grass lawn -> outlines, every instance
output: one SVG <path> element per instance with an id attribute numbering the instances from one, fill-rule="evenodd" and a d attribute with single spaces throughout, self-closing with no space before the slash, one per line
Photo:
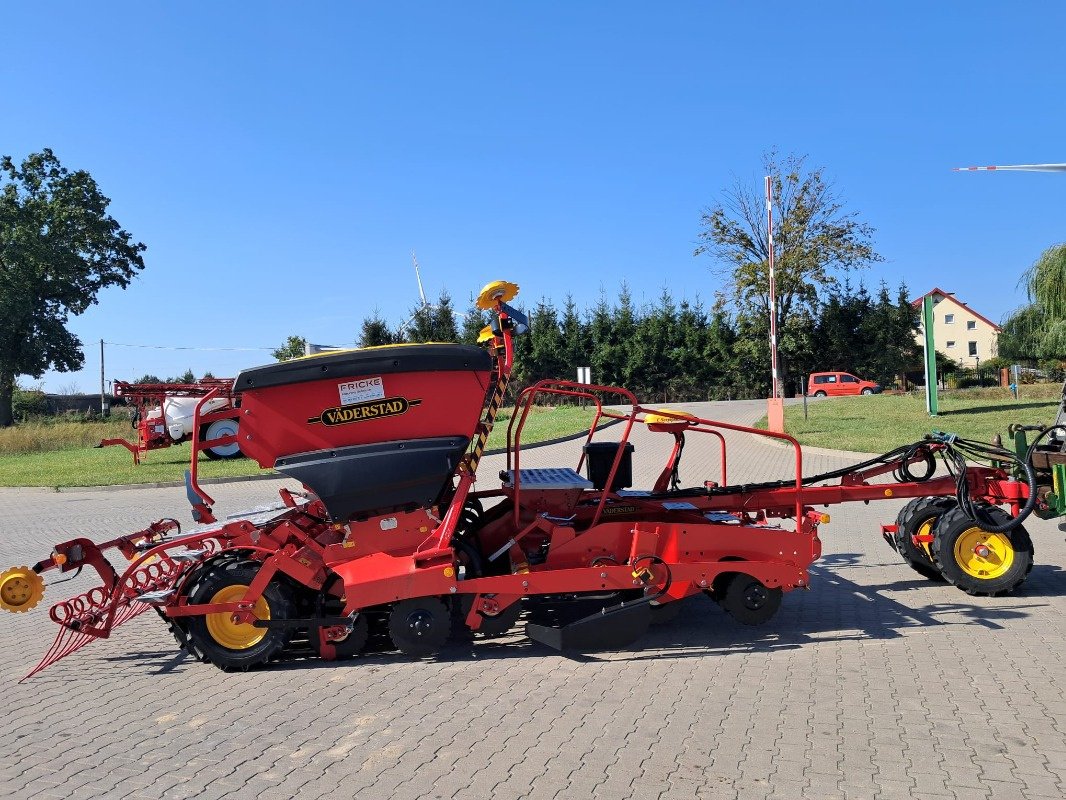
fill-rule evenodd
<path id="1" fill-rule="evenodd" d="M 805 445 L 867 453 L 881 453 L 918 440 L 933 430 L 955 433 L 964 438 L 988 442 L 999 432 L 1008 448 L 1007 427 L 1012 423 L 1049 425 L 1056 417 L 1060 387 L 1040 388 L 1023 386 L 1021 399 L 1015 400 L 1003 390 L 964 390 L 942 393 L 939 400 L 939 415 L 934 418 L 927 415 L 924 394 L 859 396 L 826 399 L 808 403 L 808 418 L 804 419 L 803 404 L 785 407 L 785 430 Z M 764 417 L 757 426 L 766 428 Z"/>
<path id="2" fill-rule="evenodd" d="M 150 451 L 143 456 L 141 465 L 134 466 L 130 452 L 121 447 L 95 448 L 85 446 L 85 442 L 96 442 L 103 436 L 124 436 L 131 439 L 135 434 L 127 422 L 117 427 L 99 423 L 65 423 L 56 427 L 53 438 L 60 449 L 48 449 L 48 426 L 39 426 L 32 431 L 35 444 L 31 452 L 11 452 L 15 445 L 5 448 L 5 440 L 0 436 L 0 486 L 74 487 L 181 481 L 189 463 L 190 447 L 186 444 Z M 523 430 L 523 444 L 527 444 L 559 438 L 587 430 L 592 420 L 592 409 L 567 406 L 551 409 L 536 409 L 531 413 Z M 201 478 L 248 476 L 263 472 L 253 460 L 245 459 L 212 461 L 201 456 L 199 472 Z M 488 442 L 489 450 L 505 447 L 510 408 L 499 413 L 496 426 Z M 11 441 L 22 449 L 31 432 L 16 425 L 11 431 Z M 84 429 L 74 434 L 67 429 L 72 425 Z"/>

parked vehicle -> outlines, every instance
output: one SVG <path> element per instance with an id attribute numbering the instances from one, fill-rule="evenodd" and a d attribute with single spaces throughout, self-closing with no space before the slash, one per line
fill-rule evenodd
<path id="1" fill-rule="evenodd" d="M 855 395 L 870 395 L 882 392 L 882 387 L 875 382 L 864 380 L 846 372 L 819 372 L 810 374 L 808 382 L 807 394 L 816 397 Z"/>

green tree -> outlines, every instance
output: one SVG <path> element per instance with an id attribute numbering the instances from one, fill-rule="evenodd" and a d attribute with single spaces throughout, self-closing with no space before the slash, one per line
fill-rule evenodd
<path id="1" fill-rule="evenodd" d="M 999 340 L 999 354 L 1010 358 L 1025 359 L 1066 359 L 1066 243 L 1050 246 L 1023 275 L 1020 283 L 1026 287 L 1029 303 L 1016 311 L 1005 321 Z"/>
<path id="2" fill-rule="evenodd" d="M 542 299 L 535 308 L 530 318 L 529 343 L 529 351 L 527 373 L 530 383 L 545 379 L 558 379 L 567 377 L 563 353 L 563 340 L 557 313 L 550 300 Z"/>
<path id="3" fill-rule="evenodd" d="M 774 193 L 774 233 L 776 292 L 779 324 L 802 306 L 815 307 L 820 293 L 830 289 L 837 284 L 837 274 L 882 260 L 872 246 L 873 228 L 858 220 L 856 212 L 849 213 L 820 168 L 808 172 L 804 158 L 791 155 L 780 162 L 775 151 L 764 156 L 765 174 L 770 175 Z M 719 203 L 702 212 L 696 255 L 711 254 L 721 266 L 716 269 L 728 283 L 733 298 L 745 309 L 769 315 L 769 281 L 766 206 L 761 180 L 757 186 L 738 181 Z"/>
<path id="4" fill-rule="evenodd" d="M 456 312 L 449 293 L 445 290 L 441 294 L 436 305 L 433 310 L 432 319 L 432 341 L 441 342 L 458 342 L 459 334 L 455 319 Z"/>
<path id="5" fill-rule="evenodd" d="M 459 341 L 464 344 L 477 344 L 479 335 L 484 327 L 489 324 L 489 315 L 483 310 L 477 307 L 472 300 L 464 317 L 459 335 Z"/>
<path id="6" fill-rule="evenodd" d="M 142 254 L 147 246 L 134 240 L 107 211 L 110 202 L 86 170 L 68 171 L 49 148 L 29 155 L 18 165 L 8 156 L 0 157 L 0 428 L 13 424 L 12 400 L 16 376 L 22 374 L 40 378 L 49 367 L 61 372 L 78 370 L 85 364 L 81 340 L 66 328 L 70 315 L 78 316 L 97 301 L 98 292 L 111 285 L 125 288 L 144 265 Z"/>
<path id="7" fill-rule="evenodd" d="M 191 369 L 187 369 L 183 374 L 167 379 L 166 383 L 176 383 L 191 384 L 197 381 L 195 374 Z"/>
<path id="8" fill-rule="evenodd" d="M 455 312 L 450 295 L 445 289 L 440 295 L 436 304 L 424 303 L 413 308 L 409 320 L 404 327 L 404 332 L 407 342 L 457 342 L 460 336 L 455 321 Z"/>
<path id="9" fill-rule="evenodd" d="M 285 361 L 300 357 L 305 354 L 307 341 L 304 337 L 294 335 L 290 335 L 282 346 L 271 352 L 272 356 L 278 361 Z"/>
<path id="10" fill-rule="evenodd" d="M 402 341 L 402 335 L 392 331 L 385 320 L 381 317 L 379 311 L 375 309 L 374 314 L 370 317 L 363 320 L 358 341 L 358 347 L 372 347 L 395 344 Z"/>

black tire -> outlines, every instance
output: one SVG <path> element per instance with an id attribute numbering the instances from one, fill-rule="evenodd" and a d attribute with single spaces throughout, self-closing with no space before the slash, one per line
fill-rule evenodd
<path id="1" fill-rule="evenodd" d="M 865 396 L 869 396 L 873 394 L 873 390 L 869 388 L 864 388 L 861 392 L 861 394 Z"/>
<path id="2" fill-rule="evenodd" d="M 994 597 L 1010 593 L 1023 583 L 1032 569 L 1034 561 L 1034 548 L 1028 532 L 1021 526 L 1004 533 L 989 533 L 983 530 L 960 509 L 956 508 L 943 515 L 935 527 L 932 554 L 944 577 L 951 583 L 969 594 Z M 1009 515 L 997 506 L 985 505 L 980 507 L 988 522 L 994 525 L 1001 525 L 1010 519 Z M 986 559 L 976 555 L 975 543 L 988 549 L 990 558 Z M 960 563 L 960 558 L 969 559 L 964 563 Z M 968 553 L 975 553 L 973 558 L 968 558 Z"/>
<path id="3" fill-rule="evenodd" d="M 278 655 L 290 639 L 290 630 L 286 628 L 252 629 L 263 632 L 261 638 L 251 642 L 257 635 L 243 629 L 251 625 L 234 626 L 235 633 L 247 635 L 250 643 L 246 646 L 234 647 L 216 638 L 217 627 L 225 624 L 226 614 L 191 616 L 187 624 L 189 648 L 202 660 L 214 664 L 225 671 L 244 670 L 266 663 Z M 226 560 L 209 567 L 203 576 L 197 580 L 189 596 L 189 604 L 209 603 L 221 592 L 230 587 L 251 585 L 261 567 L 257 562 L 245 560 Z M 271 619 L 292 619 L 293 603 L 288 588 L 272 580 L 265 589 L 262 598 Z"/>
<path id="4" fill-rule="evenodd" d="M 224 419 L 215 421 L 201 429 L 200 437 L 203 444 L 211 440 L 230 433 L 236 433 L 238 428 L 235 420 Z M 216 460 L 225 460 L 241 458 L 244 456 L 238 442 L 219 449 L 207 447 L 202 450 L 209 459 Z M 222 433 L 218 432 L 227 429 Z"/>
<path id="5" fill-rule="evenodd" d="M 420 658 L 432 655 L 443 647 L 451 632 L 451 615 L 446 605 L 435 597 L 422 597 L 400 601 L 394 604 L 389 614 L 388 625 L 389 634 L 396 648 L 408 656 Z"/>
<path id="6" fill-rule="evenodd" d="M 765 623 L 775 615 L 781 604 L 783 593 L 782 588 L 769 588 L 756 578 L 745 573 L 735 573 L 726 585 L 719 601 L 723 609 L 739 622 L 746 625 L 757 625 Z"/>
<path id="7" fill-rule="evenodd" d="M 932 534 L 939 519 L 946 513 L 957 507 L 957 500 L 949 497 L 924 497 L 913 499 L 902 508 L 896 520 L 897 531 L 893 537 L 895 548 L 911 568 L 928 579 L 943 583 L 945 579 L 931 554 L 931 543 L 928 550 L 914 544 L 912 536 Z"/>
<path id="8" fill-rule="evenodd" d="M 819 391 L 814 392 L 813 397 L 818 398 L 823 398 L 827 397 L 827 393 L 825 391 L 819 390 Z"/>

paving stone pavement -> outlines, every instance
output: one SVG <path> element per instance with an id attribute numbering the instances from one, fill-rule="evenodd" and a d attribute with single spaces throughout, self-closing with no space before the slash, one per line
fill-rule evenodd
<path id="1" fill-rule="evenodd" d="M 835 506 L 822 534 L 826 556 L 812 568 L 813 590 L 788 593 L 778 616 L 759 629 L 738 625 L 702 596 L 689 601 L 675 622 L 658 627 L 631 650 L 572 659 L 520 638 L 450 647 L 438 659 L 418 661 L 384 653 L 342 663 L 292 662 L 245 674 L 226 674 L 183 656 L 156 617 L 145 615 L 23 684 L 15 683 L 49 645 L 55 630 L 44 609 L 0 618 L 0 702 L 9 715 L 0 760 L 0 795 L 27 798 L 420 798 L 1061 798 L 1066 795 L 1066 584 L 1064 539 L 1054 523 L 1031 522 L 1038 564 L 1022 590 L 1008 598 L 972 598 L 949 586 L 930 583 L 903 565 L 881 540 L 878 525 L 895 519 L 901 501 Z M 32 489 L 0 490 L 0 566 L 34 563 L 61 540 L 81 535 L 102 538 L 139 529 L 163 515 L 189 519 L 181 488 L 57 493 Z M 730 434 L 729 482 L 785 477 L 793 470 L 789 450 Z M 648 486 L 662 463 L 671 437 L 635 430 L 635 486 Z M 281 481 L 213 486 L 219 509 L 230 513 L 270 500 Z M 689 484 L 718 476 L 718 454 L 711 437 L 690 436 L 681 475 Z M 762 402 L 682 406 L 725 421 L 750 422 L 764 411 Z M 578 448 L 574 442 L 526 451 L 524 466 L 573 466 Z M 841 458 L 821 453 L 805 460 L 806 474 L 841 466 Z M 51 602 L 90 587 L 81 579 L 49 591 Z M 493 486 L 502 456 L 483 463 L 481 488 Z"/>

